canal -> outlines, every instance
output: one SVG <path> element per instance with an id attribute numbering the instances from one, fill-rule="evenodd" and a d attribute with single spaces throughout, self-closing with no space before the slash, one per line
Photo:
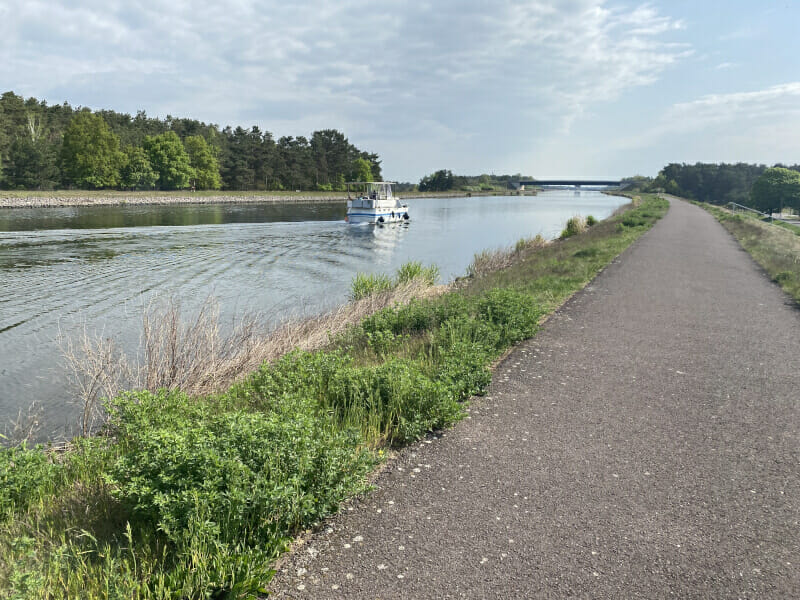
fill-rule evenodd
<path id="1" fill-rule="evenodd" d="M 259 312 L 267 323 L 276 324 L 292 316 L 316 313 L 346 300 L 351 279 L 358 272 L 391 272 L 410 259 L 439 266 L 444 283 L 464 273 L 476 251 L 509 246 L 520 238 L 541 234 L 549 238 L 557 236 L 568 218 L 576 214 L 606 218 L 623 202 L 621 198 L 590 191 L 557 190 L 529 196 L 409 199 L 410 224 L 384 227 L 346 225 L 344 204 L 130 206 L 0 210 L 0 429 L 34 402 L 46 425 L 42 435 L 57 438 L 74 431 L 80 408 L 71 402 L 58 336 L 75 337 L 85 330 L 118 340 L 130 350 L 138 346 L 143 307 L 156 297 L 177 296 L 188 309 L 212 295 L 219 303 L 223 324 L 246 312 Z"/>

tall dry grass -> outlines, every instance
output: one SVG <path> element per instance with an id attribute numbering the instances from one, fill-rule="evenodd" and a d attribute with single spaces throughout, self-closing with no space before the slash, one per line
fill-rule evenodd
<path id="1" fill-rule="evenodd" d="M 256 370 L 262 363 L 274 361 L 296 349 L 308 351 L 324 348 L 331 339 L 380 309 L 397 304 L 407 304 L 412 299 L 442 294 L 449 286 L 433 286 L 424 278 L 414 278 L 391 289 L 372 294 L 319 315 L 294 318 L 271 330 L 259 314 L 245 314 L 229 329 L 221 326 L 218 302 L 208 297 L 196 311 L 187 312 L 178 298 L 172 297 L 154 302 L 144 308 L 140 344 L 136 352 L 126 354 L 113 339 L 84 331 L 76 339 L 60 335 L 60 343 L 74 397 L 80 408 L 80 427 L 84 436 L 94 432 L 105 422 L 103 399 L 110 399 L 124 391 L 137 390 L 180 389 L 190 395 L 203 395 L 223 391 L 238 379 Z"/>
<path id="2" fill-rule="evenodd" d="M 26 409 L 19 408 L 17 417 L 11 420 L 5 425 L 3 433 L 0 434 L 0 447 L 4 444 L 15 446 L 34 440 L 38 435 L 42 427 L 42 411 L 35 401 Z"/>
<path id="3" fill-rule="evenodd" d="M 472 261 L 467 269 L 467 277 L 479 277 L 495 271 L 509 267 L 524 253 L 530 250 L 539 249 L 551 243 L 539 233 L 535 237 L 529 238 L 520 238 L 513 247 L 484 250 L 475 254 Z"/>

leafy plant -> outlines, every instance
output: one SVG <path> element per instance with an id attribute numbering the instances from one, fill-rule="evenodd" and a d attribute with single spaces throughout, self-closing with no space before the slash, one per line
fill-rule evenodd
<path id="1" fill-rule="evenodd" d="M 61 474 L 63 467 L 54 461 L 54 455 L 46 452 L 42 445 L 30 449 L 24 444 L 20 446 L 9 448 L 0 448 L 0 520 L 6 515 L 22 512 L 30 505 L 35 503 L 52 491 L 54 484 Z"/>

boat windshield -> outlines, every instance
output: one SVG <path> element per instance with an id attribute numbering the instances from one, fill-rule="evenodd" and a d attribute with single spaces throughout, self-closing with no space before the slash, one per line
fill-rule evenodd
<path id="1" fill-rule="evenodd" d="M 348 192 L 348 197 L 352 197 L 353 193 L 357 197 L 374 199 L 379 200 L 384 200 L 393 199 L 392 182 L 347 182 Z"/>

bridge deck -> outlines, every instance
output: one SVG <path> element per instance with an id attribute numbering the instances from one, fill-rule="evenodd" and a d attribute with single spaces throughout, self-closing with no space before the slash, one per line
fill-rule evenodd
<path id="1" fill-rule="evenodd" d="M 620 186 L 622 182 L 617 180 L 578 180 L 564 179 L 562 180 L 541 180 L 519 181 L 518 184 L 522 185 L 547 186 L 551 185 L 568 186 L 583 186 L 587 185 L 594 186 Z"/>

